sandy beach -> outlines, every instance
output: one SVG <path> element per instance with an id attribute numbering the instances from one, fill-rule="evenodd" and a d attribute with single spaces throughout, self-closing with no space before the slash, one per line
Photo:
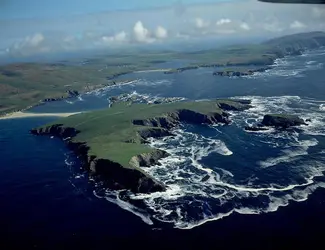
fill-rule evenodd
<path id="1" fill-rule="evenodd" d="M 168 69 L 153 69 L 145 70 L 135 71 L 132 73 L 143 73 L 158 72 L 164 72 L 172 70 L 171 68 L 166 68 Z"/>
<path id="2" fill-rule="evenodd" d="M 81 112 L 67 113 L 34 113 L 24 112 L 18 111 L 20 112 L 16 112 L 0 117 L 0 120 L 9 119 L 25 118 L 34 117 L 67 117 L 75 114 L 79 114 Z"/>

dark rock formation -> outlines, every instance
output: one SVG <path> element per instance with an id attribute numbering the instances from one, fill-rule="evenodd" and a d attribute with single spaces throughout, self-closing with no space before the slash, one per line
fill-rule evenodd
<path id="1" fill-rule="evenodd" d="M 99 159 L 95 156 L 88 155 L 89 148 L 86 143 L 76 143 L 70 139 L 80 132 L 73 128 L 65 127 L 59 124 L 54 125 L 45 128 L 33 129 L 30 132 L 35 135 L 52 135 L 64 139 L 69 149 L 75 152 L 82 160 L 85 164 L 86 168 L 93 174 L 98 175 L 103 178 L 109 187 L 117 189 L 128 189 L 135 193 L 148 193 L 160 191 L 164 191 L 166 188 L 164 185 L 137 168 L 126 168 L 117 163 L 111 161 L 107 159 Z M 145 163 L 154 164 L 162 157 L 166 156 L 166 152 L 161 151 L 152 153 L 152 159 L 150 155 L 145 155 L 139 158 L 139 164 L 143 165 Z"/>
<path id="2" fill-rule="evenodd" d="M 260 131 L 265 131 L 269 129 L 261 126 L 246 126 L 244 129 L 247 131 L 251 131 L 255 132 Z"/>
<path id="3" fill-rule="evenodd" d="M 137 168 L 124 168 L 119 164 L 106 159 L 95 159 L 97 158 L 91 160 L 88 164 L 89 168 L 92 173 L 96 173 L 105 178 L 110 184 L 114 184 L 116 189 L 126 189 L 130 190 L 135 193 L 148 193 L 165 191 L 167 189 L 164 185 L 148 175 Z"/>
<path id="4" fill-rule="evenodd" d="M 271 67 L 264 67 L 260 68 L 241 71 L 237 70 L 231 70 L 217 71 L 212 74 L 218 76 L 236 77 L 252 75 L 257 72 L 265 72 L 267 70 L 271 69 Z"/>
<path id="5" fill-rule="evenodd" d="M 218 113 L 207 114 L 203 114 L 189 110 L 183 109 L 181 110 L 180 110 L 176 113 L 172 113 L 170 117 L 174 117 L 182 122 L 190 123 L 195 124 L 206 124 L 211 125 L 217 123 L 221 123 L 228 124 L 230 123 L 229 116 L 226 112 Z"/>
<path id="6" fill-rule="evenodd" d="M 205 182 L 209 180 L 210 178 L 210 176 L 208 174 L 204 176 L 201 180 L 203 182 Z"/>
<path id="7" fill-rule="evenodd" d="M 153 127 L 159 127 L 163 128 L 168 129 L 178 126 L 180 121 L 170 116 L 165 116 L 167 117 L 160 117 L 145 119 L 141 119 L 133 120 L 133 124 L 135 125 Z M 147 133 L 149 131 L 146 131 L 143 133 Z"/>
<path id="8" fill-rule="evenodd" d="M 150 128 L 146 129 L 143 129 L 138 131 L 139 136 L 144 140 L 145 140 L 151 137 L 155 138 L 159 138 L 168 136 L 172 136 L 173 135 L 168 129 L 162 128 Z"/>
<path id="9" fill-rule="evenodd" d="M 164 72 L 164 74 L 171 74 L 178 73 L 188 70 L 198 69 L 200 67 L 198 66 L 189 66 L 185 67 L 174 69 L 167 71 Z"/>
<path id="10" fill-rule="evenodd" d="M 147 167 L 158 164 L 158 160 L 169 156 L 170 155 L 166 152 L 161 150 L 154 150 L 153 152 L 149 153 L 145 153 L 132 157 L 129 163 L 131 166 L 136 167 Z"/>
<path id="11" fill-rule="evenodd" d="M 75 97 L 79 96 L 79 92 L 76 90 L 68 90 L 67 93 L 69 96 L 70 97 Z"/>
<path id="12" fill-rule="evenodd" d="M 242 111 L 251 108 L 252 106 L 250 105 L 251 101 L 249 100 L 237 100 L 234 102 L 235 101 L 223 100 L 217 100 L 216 104 L 220 109 L 228 111 Z"/>
<path id="13" fill-rule="evenodd" d="M 41 101 L 41 102 L 45 103 L 43 102 L 51 102 L 63 100 L 65 97 L 63 96 L 55 98 L 46 98 Z"/>
<path id="14" fill-rule="evenodd" d="M 304 120 L 295 115 L 291 115 L 275 114 L 267 114 L 269 115 L 265 115 L 262 122 L 262 125 L 267 126 L 271 126 L 279 128 L 287 128 L 293 126 L 307 125 Z"/>
<path id="15" fill-rule="evenodd" d="M 221 122 L 219 123 L 229 124 L 230 122 L 228 114 L 224 112 L 220 113 L 207 114 L 203 114 L 190 110 L 182 109 L 175 112 L 169 114 L 164 117 L 160 117 L 145 119 L 133 120 L 133 124 L 135 125 L 153 127 L 157 127 L 166 129 L 170 129 L 176 127 L 182 122 L 194 124 L 206 124 L 210 125 Z M 168 133 L 165 131 L 154 131 L 160 133 Z M 144 133 L 149 133 L 145 131 Z"/>

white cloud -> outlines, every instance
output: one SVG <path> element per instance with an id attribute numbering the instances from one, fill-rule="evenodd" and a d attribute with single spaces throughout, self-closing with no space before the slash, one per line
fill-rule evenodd
<path id="1" fill-rule="evenodd" d="M 209 26 L 209 22 L 204 20 L 201 18 L 196 18 L 195 21 L 195 27 L 199 29 L 205 28 Z"/>
<path id="2" fill-rule="evenodd" d="M 125 31 L 122 31 L 118 33 L 113 36 L 102 36 L 101 38 L 102 42 L 107 43 L 117 42 L 121 43 L 122 42 L 126 42 L 127 40 L 127 35 Z"/>
<path id="3" fill-rule="evenodd" d="M 24 39 L 20 41 L 15 43 L 9 48 L 7 50 L 9 53 L 14 54 L 27 55 L 32 54 L 36 52 L 46 52 L 51 51 L 49 47 L 45 45 L 45 38 L 43 34 L 39 33 L 35 33 L 34 35 L 25 37 Z"/>
<path id="4" fill-rule="evenodd" d="M 134 26 L 133 31 L 134 37 L 137 42 L 141 42 L 148 43 L 154 42 L 155 39 L 151 37 L 150 38 L 150 33 L 148 29 L 144 27 L 143 23 L 140 21 L 138 21 Z"/>
<path id="5" fill-rule="evenodd" d="M 168 36 L 168 32 L 164 27 L 160 26 L 158 26 L 155 32 L 155 36 L 159 39 L 166 39 Z"/>
<path id="6" fill-rule="evenodd" d="M 296 20 L 290 24 L 290 28 L 293 29 L 302 29 L 306 27 L 306 25 L 299 21 Z"/>
<path id="7" fill-rule="evenodd" d="M 216 22 L 217 27 L 218 26 L 231 23 L 231 20 L 227 18 L 225 19 L 223 18 L 219 20 Z"/>
<path id="8" fill-rule="evenodd" d="M 35 46 L 33 47 L 37 46 L 44 41 L 44 36 L 40 33 L 38 33 L 36 34 L 31 37 L 27 37 L 26 40 L 26 44 L 31 46 Z"/>
<path id="9" fill-rule="evenodd" d="M 240 28 L 247 31 L 251 30 L 251 28 L 247 23 L 243 22 L 240 24 Z"/>
<path id="10" fill-rule="evenodd" d="M 118 33 L 114 36 L 114 40 L 118 42 L 123 42 L 127 40 L 127 35 L 125 31 L 122 31 Z"/>

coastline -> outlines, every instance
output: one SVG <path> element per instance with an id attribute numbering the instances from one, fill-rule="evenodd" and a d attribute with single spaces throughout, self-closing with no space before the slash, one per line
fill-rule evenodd
<path id="1" fill-rule="evenodd" d="M 14 119 L 23 118 L 40 117 L 66 117 L 77 114 L 80 114 L 81 112 L 63 113 L 31 113 L 19 111 L 11 113 L 3 116 L 0 116 L 0 120 Z"/>
<path id="2" fill-rule="evenodd" d="M 269 58 L 265 61 L 266 60 L 251 62 L 243 62 L 209 63 L 199 63 L 196 65 L 189 65 L 184 67 L 178 68 L 162 68 L 137 70 L 133 70 L 114 74 L 110 77 L 105 77 L 109 82 L 105 84 L 86 85 L 84 89 L 76 89 L 78 95 L 82 94 L 86 94 L 100 90 L 108 87 L 121 85 L 125 85 L 137 80 L 130 79 L 128 80 L 119 80 L 117 79 L 119 76 L 131 74 L 142 73 L 161 72 L 165 74 L 169 74 L 180 73 L 184 71 L 205 68 L 235 67 L 267 67 L 254 70 L 249 70 L 243 73 L 239 71 L 238 72 L 233 70 L 229 71 L 221 72 L 215 72 L 214 75 L 229 76 L 237 76 L 254 74 L 256 72 L 261 72 L 270 67 L 274 66 L 279 59 L 289 56 L 303 56 L 303 53 L 307 51 L 312 51 L 320 48 L 324 48 L 324 46 L 319 46 L 318 48 L 307 46 L 297 49 L 293 51 L 278 51 L 274 56 Z M 25 111 L 36 106 L 42 105 L 48 102 L 52 102 L 64 100 L 74 96 L 62 96 L 60 97 L 52 97 L 41 100 L 35 102 L 30 105 L 26 107 L 21 107 L 17 109 L 7 109 L 8 113 L 0 111 L 0 117 L 7 117 L 16 112 Z M 272 45 L 273 40 L 268 42 Z"/>

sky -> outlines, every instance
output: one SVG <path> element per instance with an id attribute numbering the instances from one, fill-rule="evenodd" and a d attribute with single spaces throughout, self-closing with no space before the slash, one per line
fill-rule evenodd
<path id="1" fill-rule="evenodd" d="M 217 42 L 228 40 L 247 41 L 247 38 L 261 37 L 270 38 L 294 33 L 325 30 L 325 7 L 318 5 L 295 5 L 262 3 L 255 0 L 163 0 L 75 0 L 0 0 L 0 56 L 8 56 L 17 58 L 34 55 L 97 49 L 112 50 L 129 46 L 142 45 L 146 46 L 167 44 L 175 42 L 182 43 L 207 39 L 213 39 Z"/>
<path id="2" fill-rule="evenodd" d="M 108 11 L 131 10 L 138 10 L 143 9 L 165 7 L 178 4 L 199 4 L 203 2 L 206 3 L 215 3 L 227 1 L 232 1 L 230 0 L 212 0 L 208 1 L 196 0 L 183 0 L 181 1 L 173 0 L 99 0 L 48 0 L 0 0 L 0 7 L 2 2 L 2 8 L 0 8 L 0 19 L 30 18 L 53 18 L 63 16 L 67 16 L 75 14 L 83 14 Z"/>

